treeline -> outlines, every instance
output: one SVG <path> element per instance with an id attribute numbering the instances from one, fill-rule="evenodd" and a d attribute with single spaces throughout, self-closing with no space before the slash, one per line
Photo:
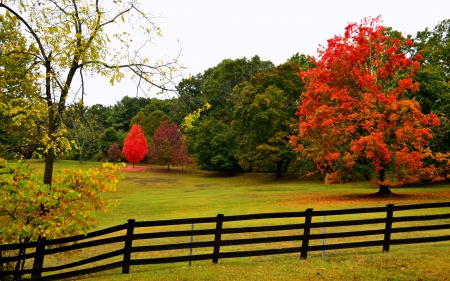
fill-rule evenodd
<path id="1" fill-rule="evenodd" d="M 275 66 L 272 62 L 262 60 L 257 55 L 252 58 L 227 59 L 201 73 L 182 80 L 177 87 L 178 97 L 170 99 L 163 99 L 139 97 L 125 97 L 112 106 L 95 105 L 86 107 L 79 103 L 70 105 L 63 119 L 67 129 L 66 133 L 73 148 L 69 153 L 60 153 L 59 157 L 69 159 L 90 159 L 98 161 L 119 160 L 116 153 L 114 157 L 108 157 L 108 151 L 114 143 L 122 150 L 124 140 L 133 124 L 140 124 L 149 144 L 163 121 L 172 124 L 177 124 L 195 163 L 202 169 L 217 171 L 239 171 L 276 172 L 277 177 L 281 177 L 283 172 L 306 174 L 315 170 L 315 164 L 310 160 L 299 157 L 293 150 L 289 142 L 292 135 L 298 134 L 298 119 L 296 115 L 305 87 L 304 81 L 299 77 L 299 73 L 315 67 L 315 62 L 310 56 L 297 53 L 281 65 Z M 414 44 L 405 45 L 401 51 L 411 57 L 421 54 L 420 69 L 414 77 L 414 82 L 420 82 L 420 89 L 415 92 L 409 92 L 405 98 L 418 101 L 424 114 L 432 112 L 439 117 L 440 125 L 432 128 L 434 136 L 429 145 L 433 151 L 445 153 L 450 151 L 450 49 L 448 36 L 450 32 L 450 20 L 444 20 L 433 29 L 426 29 L 409 38 Z M 3 132 L 2 144 L 4 156 L 22 152 L 27 158 L 40 151 L 30 143 L 25 146 L 15 145 L 14 141 Z M 399 32 L 387 28 L 388 36 L 398 36 Z M 146 157 L 143 161 L 151 163 L 152 159 Z"/>

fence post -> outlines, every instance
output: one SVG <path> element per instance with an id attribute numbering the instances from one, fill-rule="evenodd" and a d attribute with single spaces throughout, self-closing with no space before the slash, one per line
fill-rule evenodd
<path id="1" fill-rule="evenodd" d="M 220 247 L 222 230 L 224 214 L 218 214 L 217 217 L 216 227 L 214 245 L 213 254 L 213 258 L 212 260 L 213 264 L 217 264 L 219 259 Z"/>
<path id="2" fill-rule="evenodd" d="M 386 221 L 384 238 L 383 247 L 383 252 L 389 252 L 392 224 L 393 212 L 394 204 L 388 204 L 387 206 Z"/>
<path id="3" fill-rule="evenodd" d="M 44 254 L 45 248 L 45 238 L 41 239 L 39 239 L 39 243 L 36 247 L 35 253 L 36 253 L 33 264 L 33 269 L 41 269 L 43 268 L 45 253 Z M 31 274 L 31 278 L 40 278 L 42 274 L 42 272 L 36 272 Z"/>
<path id="4" fill-rule="evenodd" d="M 310 208 L 305 211 L 306 215 L 305 216 L 305 222 L 303 238 L 302 243 L 300 259 L 307 259 L 308 246 L 309 242 L 310 228 L 311 228 L 312 214 L 313 209 L 311 208 Z"/>
<path id="5" fill-rule="evenodd" d="M 126 237 L 124 248 L 124 252 L 122 270 L 122 274 L 128 274 L 130 269 L 131 252 L 133 237 L 135 220 L 133 219 L 129 219 L 128 222 Z"/>

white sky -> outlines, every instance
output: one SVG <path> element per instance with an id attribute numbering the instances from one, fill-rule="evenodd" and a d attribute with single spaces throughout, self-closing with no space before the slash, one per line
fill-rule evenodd
<path id="1" fill-rule="evenodd" d="M 163 29 L 163 37 L 145 49 L 146 54 L 153 60 L 161 58 L 165 54 L 172 57 L 178 55 L 180 41 L 182 48 L 180 63 L 188 67 L 184 75 L 202 73 L 207 69 L 215 66 L 224 59 L 229 58 L 233 59 L 245 57 L 250 58 L 258 54 L 262 60 L 270 60 L 276 65 L 281 64 L 297 52 L 315 56 L 319 44 L 325 45 L 327 40 L 337 34 L 342 34 L 346 25 L 351 22 L 358 22 L 365 17 L 381 15 L 385 25 L 407 34 L 414 35 L 427 27 L 433 29 L 440 21 L 450 18 L 450 0 L 379 0 L 375 1 L 355 0 L 317 0 L 313 1 L 289 0 L 225 0 L 193 0 L 189 1 L 177 0 L 141 0 L 143 10 L 160 17 L 154 19 Z M 106 79 L 97 78 L 87 82 L 86 89 L 85 104 L 90 105 L 98 103 L 105 105 L 113 105 L 125 95 L 136 96 L 136 85 L 127 79 L 112 87 Z"/>

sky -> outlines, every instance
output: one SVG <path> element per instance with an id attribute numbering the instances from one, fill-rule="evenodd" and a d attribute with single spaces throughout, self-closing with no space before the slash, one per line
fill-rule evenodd
<path id="1" fill-rule="evenodd" d="M 193 0 L 189 1 L 177 0 L 141 0 L 141 9 L 152 14 L 156 23 L 162 28 L 163 37 L 147 46 L 143 51 L 152 61 L 166 57 L 176 57 L 181 50 L 179 62 L 187 68 L 183 73 L 184 77 L 201 73 L 207 69 L 215 66 L 224 59 L 251 58 L 257 54 L 262 60 L 270 60 L 276 65 L 282 64 L 296 52 L 316 56 L 319 45 L 326 45 L 327 40 L 338 34 L 343 34 L 346 26 L 353 22 L 360 22 L 363 18 L 381 15 L 384 25 L 406 34 L 416 35 L 417 31 L 421 31 L 427 28 L 433 29 L 440 21 L 450 18 L 450 0 L 379 0 L 375 1 L 355 0 L 316 0 L 312 1 L 292 0 L 225 0 Z M 86 95 L 84 101 L 86 105 L 101 104 L 106 106 L 113 105 L 127 95 L 136 97 L 136 85 L 127 78 L 112 87 L 106 78 L 97 77 L 86 81 Z M 148 92 L 147 97 L 165 98 L 168 96 Z M 144 96 L 141 92 L 138 96 Z"/>

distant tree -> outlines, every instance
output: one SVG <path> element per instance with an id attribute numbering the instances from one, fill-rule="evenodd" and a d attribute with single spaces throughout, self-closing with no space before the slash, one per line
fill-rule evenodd
<path id="1" fill-rule="evenodd" d="M 118 132 L 112 127 L 108 127 L 103 133 L 103 134 L 100 139 L 100 144 L 101 150 L 103 153 L 107 153 L 107 151 L 111 145 L 112 144 L 115 142 L 120 143 L 119 141 Z"/>
<path id="2" fill-rule="evenodd" d="M 111 161 L 115 162 L 120 160 L 122 156 L 122 153 L 117 142 L 114 142 L 110 147 L 108 150 L 108 156 L 110 160 Z"/>
<path id="3" fill-rule="evenodd" d="M 198 132 L 196 135 L 197 138 L 193 147 L 194 155 L 197 164 L 201 169 L 217 171 L 221 172 L 240 168 L 235 157 L 237 148 L 236 143 L 236 133 L 232 128 L 221 121 L 218 121 L 210 118 L 202 121 L 198 127 Z"/>
<path id="4" fill-rule="evenodd" d="M 414 80 L 420 83 L 419 89 L 416 93 L 411 93 L 408 97 L 416 99 L 422 107 L 424 113 L 428 113 L 432 112 L 438 115 L 441 124 L 433 129 L 433 139 L 429 142 L 434 152 L 438 152 L 445 153 L 450 151 L 450 55 L 450 19 L 439 22 L 433 30 L 427 28 L 423 31 L 418 32 L 414 39 L 414 45 L 409 47 L 413 55 L 418 54 L 422 55 L 420 71 L 415 75 Z"/>
<path id="5" fill-rule="evenodd" d="M 159 165 L 167 165 L 168 172 L 170 165 L 176 166 L 177 165 L 186 165 L 190 156 L 187 150 L 187 141 L 183 139 L 182 135 L 178 128 L 177 124 L 168 125 L 170 124 L 165 119 L 157 129 L 149 146 L 149 151 L 148 153 L 150 162 Z"/>
<path id="6" fill-rule="evenodd" d="M 360 24 L 352 23 L 346 27 L 344 36 L 336 36 L 328 40 L 328 46 L 320 51 L 316 66 L 299 74 L 306 84 L 306 89 L 301 96 L 301 103 L 298 107 L 299 125 L 298 136 L 292 137 L 292 145 L 303 155 L 315 161 L 317 169 L 326 175 L 326 183 L 332 183 L 369 178 L 373 185 L 380 185 L 379 193 L 391 193 L 389 187 L 420 180 L 419 174 L 425 168 L 423 160 L 432 153 L 427 146 L 432 137 L 430 127 L 440 124 L 435 114 L 424 115 L 417 101 L 404 98 L 406 93 L 415 93 L 418 89 L 419 84 L 412 81 L 419 68 L 418 56 L 411 58 L 402 51 L 402 47 L 414 44 L 410 40 L 403 38 L 401 34 L 383 26 L 379 18 L 366 18 Z"/>
<path id="7" fill-rule="evenodd" d="M 133 163 L 133 168 L 135 163 L 139 163 L 145 156 L 148 152 L 148 145 L 144 133 L 139 125 L 135 124 L 132 127 L 130 132 L 124 141 L 123 153 L 127 161 Z"/>
<path id="8" fill-rule="evenodd" d="M 163 120 L 168 120 L 169 118 L 163 111 L 159 110 L 154 110 L 147 118 L 145 115 L 142 111 L 138 112 L 138 113 L 131 121 L 131 125 L 136 124 L 140 125 L 145 134 L 148 141 L 151 141 L 156 130 L 160 125 Z"/>
<path id="9" fill-rule="evenodd" d="M 283 167 L 286 170 L 291 160 L 296 157 L 289 144 L 289 140 L 295 129 L 292 125 L 296 123 L 295 113 L 299 97 L 305 86 L 298 76 L 300 69 L 298 64 L 288 62 L 279 66 L 272 71 L 259 73 L 253 76 L 249 81 L 242 83 L 235 87 L 231 99 L 234 105 L 234 115 L 232 126 L 237 134 L 237 147 L 236 156 L 241 167 L 245 170 L 272 172 L 276 166 L 276 178 L 281 178 Z"/>

